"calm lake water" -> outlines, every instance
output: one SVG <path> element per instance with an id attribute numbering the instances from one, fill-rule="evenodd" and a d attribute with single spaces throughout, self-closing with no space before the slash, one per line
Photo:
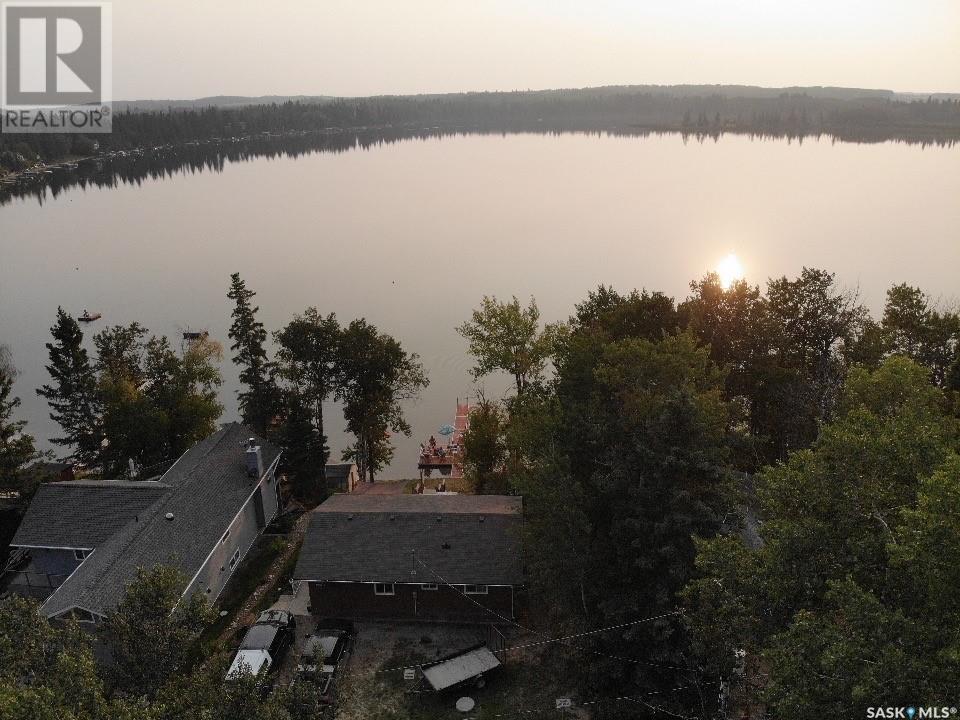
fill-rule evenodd
<path id="1" fill-rule="evenodd" d="M 956 301 L 960 266 L 960 147 L 932 148 L 901 144 L 857 145 L 819 141 L 754 140 L 732 135 L 700 143 L 674 135 L 640 138 L 569 134 L 450 137 L 408 141 L 362 150 L 228 164 L 222 173 L 187 174 L 110 189 L 69 189 L 53 200 L 18 199 L 0 208 L 0 342 L 9 345 L 21 374 L 16 386 L 31 433 L 43 441 L 57 432 L 34 388 L 46 381 L 44 348 L 58 303 L 77 315 L 85 308 L 105 316 L 89 330 L 136 320 L 176 341 L 183 329 L 204 329 L 225 342 L 231 306 L 225 295 L 231 271 L 239 271 L 257 293 L 263 321 L 271 331 L 311 304 L 346 321 L 362 315 L 420 355 L 432 381 L 419 402 L 408 407 L 414 437 L 397 439 L 397 457 L 386 477 L 414 477 L 417 444 L 453 417 L 456 398 L 474 394 L 464 342 L 454 331 L 483 295 L 536 297 L 546 320 L 564 319 L 598 283 L 662 290 L 682 299 L 690 280 L 710 270 L 730 251 L 740 256 L 749 280 L 762 284 L 768 276 L 797 275 L 803 265 L 830 268 L 878 314 L 888 285 L 905 280 L 948 302 Z M 234 365 L 223 362 L 225 421 L 236 417 Z M 340 410 L 331 404 L 327 417 L 334 457 L 350 440 L 339 432 Z M 497 378 L 485 382 L 487 396 L 502 394 L 507 382 Z"/>

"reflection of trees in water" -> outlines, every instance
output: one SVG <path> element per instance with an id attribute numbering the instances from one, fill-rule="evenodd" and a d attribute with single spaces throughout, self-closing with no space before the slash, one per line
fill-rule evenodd
<path id="1" fill-rule="evenodd" d="M 473 135 L 535 134 L 558 136 L 571 133 L 623 137 L 646 137 L 652 135 L 681 134 L 685 142 L 717 141 L 724 134 L 746 135 L 756 140 L 785 139 L 802 143 L 805 138 L 819 139 L 825 135 L 844 142 L 871 143 L 889 141 L 926 146 L 950 147 L 956 143 L 955 138 L 929 137 L 920 131 L 915 138 L 891 133 L 889 129 L 878 128 L 871 132 L 862 128 L 848 134 L 819 132 L 739 131 L 735 128 L 709 127 L 702 129 L 627 127 L 613 129 L 598 127 L 582 127 L 575 123 L 559 123 L 547 128 L 540 122 L 517 123 L 509 127 L 385 128 L 351 131 L 302 131 L 283 134 L 259 135 L 235 139 L 201 141 L 98 156 L 81 160 L 71 169 L 62 167 L 41 175 L 21 176 L 19 183 L 0 188 L 0 206 L 15 197 L 35 197 L 41 205 L 49 193 L 55 198 L 63 191 L 74 186 L 108 188 L 123 184 L 138 185 L 147 179 L 161 179 L 182 173 L 221 172 L 226 163 L 284 156 L 293 158 L 318 152 L 340 153 L 408 140 Z"/>

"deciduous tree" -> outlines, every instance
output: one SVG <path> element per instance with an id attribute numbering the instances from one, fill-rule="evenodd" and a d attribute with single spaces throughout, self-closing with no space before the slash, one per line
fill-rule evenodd
<path id="1" fill-rule="evenodd" d="M 278 345 L 279 373 L 289 385 L 289 392 L 297 396 L 298 410 L 307 410 L 319 445 L 322 461 L 315 475 L 323 482 L 325 478 L 325 466 L 329 455 L 325 431 L 323 405 L 338 390 L 341 329 L 334 313 L 322 316 L 315 307 L 310 307 L 301 315 L 295 316 L 283 329 L 275 333 L 274 337 Z M 308 445 L 316 441 L 303 438 L 301 444 Z"/>
<path id="2" fill-rule="evenodd" d="M 181 597 L 188 579 L 173 567 L 157 566 L 150 569 L 140 569 L 117 608 L 109 616 L 104 626 L 105 638 L 110 650 L 112 663 L 110 673 L 115 689 L 135 696 L 144 695 L 151 699 L 162 686 L 176 675 L 186 673 L 197 659 L 199 635 L 213 618 L 205 597 L 198 593 Z"/>
<path id="3" fill-rule="evenodd" d="M 344 413 L 348 428 L 355 436 L 356 442 L 351 450 L 357 462 L 361 476 L 373 482 L 376 474 L 384 465 L 392 451 L 387 435 L 391 431 L 410 435 L 411 430 L 403 411 L 403 401 L 414 400 L 429 382 L 416 354 L 408 354 L 394 338 L 379 331 L 364 320 L 353 320 L 342 332 L 339 351 L 340 382 L 337 395 L 344 404 Z"/>
<path id="4" fill-rule="evenodd" d="M 533 297 L 526 308 L 522 308 L 516 296 L 509 302 L 498 302 L 495 297 L 484 296 L 479 309 L 473 311 L 472 318 L 458 327 L 456 331 L 468 341 L 470 354 L 474 356 L 476 364 L 472 371 L 476 379 L 498 370 L 507 372 L 513 379 L 518 397 L 532 383 L 540 381 L 547 362 L 552 355 L 557 337 L 561 330 L 559 324 L 550 324 L 540 328 L 540 312 Z"/>

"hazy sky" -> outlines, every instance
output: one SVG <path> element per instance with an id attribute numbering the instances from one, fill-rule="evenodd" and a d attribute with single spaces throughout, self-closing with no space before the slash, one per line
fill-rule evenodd
<path id="1" fill-rule="evenodd" d="M 904 91 L 960 91 L 960 0 L 230 0 L 114 0 L 114 97 L 118 99 L 187 98 L 221 94 L 308 94 L 353 95 L 594 86 L 616 84 L 733 83 L 770 86 L 815 85 L 885 88 Z"/>

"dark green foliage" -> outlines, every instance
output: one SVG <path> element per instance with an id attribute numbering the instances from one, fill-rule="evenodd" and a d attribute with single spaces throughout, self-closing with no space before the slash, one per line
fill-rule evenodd
<path id="1" fill-rule="evenodd" d="M 198 630 L 208 622 L 209 611 L 202 600 L 179 597 L 183 579 L 172 568 L 158 567 L 142 573 L 129 587 L 124 601 L 103 629 L 117 665 L 96 664 L 92 650 L 93 634 L 81 631 L 75 622 L 51 624 L 41 615 L 37 603 L 14 596 L 0 600 L 0 720 L 317 720 L 322 716 L 315 693 L 302 683 L 299 688 L 278 688 L 268 694 L 267 677 L 249 675 L 233 681 L 223 680 L 231 657 L 225 653 L 207 658 L 196 655 Z"/>
<path id="2" fill-rule="evenodd" d="M 235 301 L 229 335 L 233 343 L 230 350 L 234 351 L 233 362 L 241 368 L 239 378 L 243 388 L 238 393 L 239 408 L 243 422 L 263 436 L 268 436 L 272 424 L 280 409 L 279 392 L 273 379 L 274 366 L 270 361 L 264 346 L 267 338 L 267 333 L 263 325 L 256 317 L 260 307 L 253 306 L 251 302 L 256 293 L 248 289 L 238 273 L 233 273 L 227 297 Z"/>
<path id="3" fill-rule="evenodd" d="M 12 394 L 16 371 L 11 362 L 7 348 L 0 345 L 0 490 L 20 492 L 22 496 L 29 493 L 24 472 L 27 465 L 39 457 L 33 437 L 25 432 L 26 422 L 14 419 L 14 411 L 20 406 L 20 399 Z"/>
<path id="4" fill-rule="evenodd" d="M 506 472 L 508 420 L 507 414 L 502 405 L 483 398 L 470 412 L 469 427 L 463 438 L 465 473 L 472 483 L 474 492 L 478 494 L 504 494 L 507 489 L 507 470 Z"/>
<path id="5" fill-rule="evenodd" d="M 316 480 L 320 481 L 319 492 L 324 493 L 325 467 L 329 454 L 324 425 L 323 404 L 338 390 L 340 327 L 334 314 L 323 316 L 312 306 L 301 315 L 295 316 L 284 328 L 273 334 L 278 345 L 279 375 L 287 382 L 288 411 L 296 413 L 296 417 L 287 419 L 292 425 L 283 432 L 288 442 L 293 442 L 297 453 L 303 460 L 308 454 L 314 463 L 319 458 L 318 466 L 310 467 L 302 463 L 297 466 L 304 476 L 298 480 L 294 469 L 295 483 L 304 488 Z"/>
<path id="6" fill-rule="evenodd" d="M 708 345 L 714 361 L 729 369 L 724 394 L 741 409 L 736 419 L 744 421 L 750 433 L 750 441 L 740 452 L 735 463 L 743 470 L 754 470 L 766 463 L 784 459 L 790 451 L 807 447 L 817 435 L 820 424 L 829 418 L 847 366 L 852 359 L 877 359 L 883 354 L 865 311 L 850 295 L 837 289 L 833 275 L 821 270 L 805 268 L 794 281 L 784 277 L 769 280 L 766 294 L 740 280 L 725 290 L 713 273 L 690 285 L 693 293 L 682 305 L 679 313 L 701 342 Z"/>
<path id="7" fill-rule="evenodd" d="M 33 601 L 11 596 L 0 601 L 0 718 L 7 720 L 33 719 L 40 720 L 100 720 L 104 718 L 119 720 L 124 716 L 117 706 L 106 699 L 102 680 L 98 675 L 89 637 L 74 623 L 53 628 L 40 613 L 38 605 Z"/>
<path id="8" fill-rule="evenodd" d="M 477 363 L 471 372 L 476 380 L 495 371 L 505 371 L 512 377 L 518 398 L 530 384 L 541 383 L 546 364 L 553 353 L 560 330 L 558 325 L 548 325 L 541 329 L 539 320 L 540 312 L 533 297 L 526 308 L 522 308 L 516 296 L 510 302 L 500 302 L 494 297 L 484 296 L 481 307 L 473 312 L 471 320 L 459 326 L 456 331 L 468 341 L 470 353 Z"/>
<path id="9" fill-rule="evenodd" d="M 676 315 L 660 296 L 635 293 L 628 297 L 610 297 L 600 306 L 595 295 L 572 322 L 571 334 L 558 352 L 555 392 L 519 408 L 510 421 L 527 425 L 522 438 L 527 469 L 514 478 L 526 500 L 530 587 L 549 607 L 555 623 L 576 627 L 606 625 L 673 612 L 677 594 L 692 575 L 696 536 L 713 536 L 719 529 L 725 506 L 723 496 L 728 410 L 722 396 L 724 376 L 691 334 L 673 332 Z M 591 659 L 589 678 L 598 691 L 629 690 L 663 693 L 662 700 L 669 708 L 683 708 L 684 696 L 667 689 L 686 684 L 686 642 L 673 616 L 593 639 L 589 646 L 607 655 L 639 659 L 639 663 Z"/>
<path id="10" fill-rule="evenodd" d="M 955 452 L 960 445 L 957 421 L 943 412 L 945 398 L 928 380 L 927 370 L 907 359 L 893 356 L 874 372 L 852 369 L 836 408 L 836 419 L 824 427 L 811 449 L 792 453 L 787 463 L 766 469 L 757 482 L 762 546 L 751 550 L 734 537 L 702 543 L 697 561 L 702 576 L 687 588 L 689 617 L 708 676 L 732 678 L 733 650 L 746 649 L 752 669 L 742 690 L 769 703 L 776 717 L 863 716 L 866 707 L 909 704 L 912 698 L 948 697 L 959 669 L 954 643 L 960 632 L 953 587 L 956 571 L 945 559 L 960 543 L 960 528 L 955 503 L 960 480 Z M 755 673 L 762 664 L 768 680 L 760 684 Z"/>
<path id="11" fill-rule="evenodd" d="M 417 354 L 408 354 L 395 339 L 361 319 L 352 321 L 342 332 L 340 344 L 338 399 L 343 401 L 348 430 L 354 434 L 357 443 L 347 452 L 357 463 L 361 478 L 374 481 L 377 472 L 389 461 L 392 451 L 388 432 L 398 432 L 410 436 L 411 428 L 405 418 L 401 402 L 416 398 L 428 382 Z"/>
<path id="12" fill-rule="evenodd" d="M 152 337 L 143 343 L 146 330 L 133 323 L 129 328 L 116 328 L 99 333 L 94 340 L 105 356 L 98 358 L 99 375 L 98 390 L 104 436 L 108 442 L 101 452 L 104 469 L 108 475 L 121 476 L 128 474 L 128 461 L 133 460 L 138 467 L 147 471 L 165 461 L 177 458 L 191 446 L 214 431 L 222 409 L 215 392 L 221 381 L 218 365 L 221 355 L 220 345 L 207 339 L 190 344 L 181 355 L 173 351 L 165 337 Z"/>
<path id="13" fill-rule="evenodd" d="M 99 460 L 101 435 L 99 425 L 99 413 L 96 376 L 86 351 L 82 346 L 83 334 L 77 322 L 59 306 L 56 323 L 51 329 L 54 342 L 46 344 L 50 363 L 46 368 L 53 382 L 43 386 L 36 392 L 48 401 L 51 409 L 50 417 L 62 427 L 63 437 L 50 439 L 52 443 L 71 449 L 71 456 L 81 463 L 94 466 Z"/>
<path id="14" fill-rule="evenodd" d="M 889 289 L 881 326 L 888 352 L 909 357 L 928 368 L 933 382 L 942 387 L 947 386 L 952 368 L 957 361 L 960 350 L 960 313 L 936 310 L 921 290 L 901 283 Z"/>
<path id="15" fill-rule="evenodd" d="M 328 455 L 322 438 L 314 425 L 313 416 L 309 407 L 305 405 L 299 394 L 290 391 L 287 398 L 283 422 L 278 439 L 284 449 L 284 470 L 291 476 L 294 493 L 300 498 L 311 500 L 322 500 L 325 488 L 323 486 L 325 464 Z"/>
<path id="16" fill-rule="evenodd" d="M 187 578 L 173 568 L 158 566 L 148 571 L 141 568 L 127 589 L 125 597 L 106 621 L 103 632 L 113 660 L 109 670 L 114 689 L 135 696 L 145 695 L 151 698 L 176 675 L 186 672 L 192 663 L 197 661 L 198 643 L 202 631 L 213 619 L 213 614 L 202 594 L 196 593 L 188 597 L 181 597 Z"/>

